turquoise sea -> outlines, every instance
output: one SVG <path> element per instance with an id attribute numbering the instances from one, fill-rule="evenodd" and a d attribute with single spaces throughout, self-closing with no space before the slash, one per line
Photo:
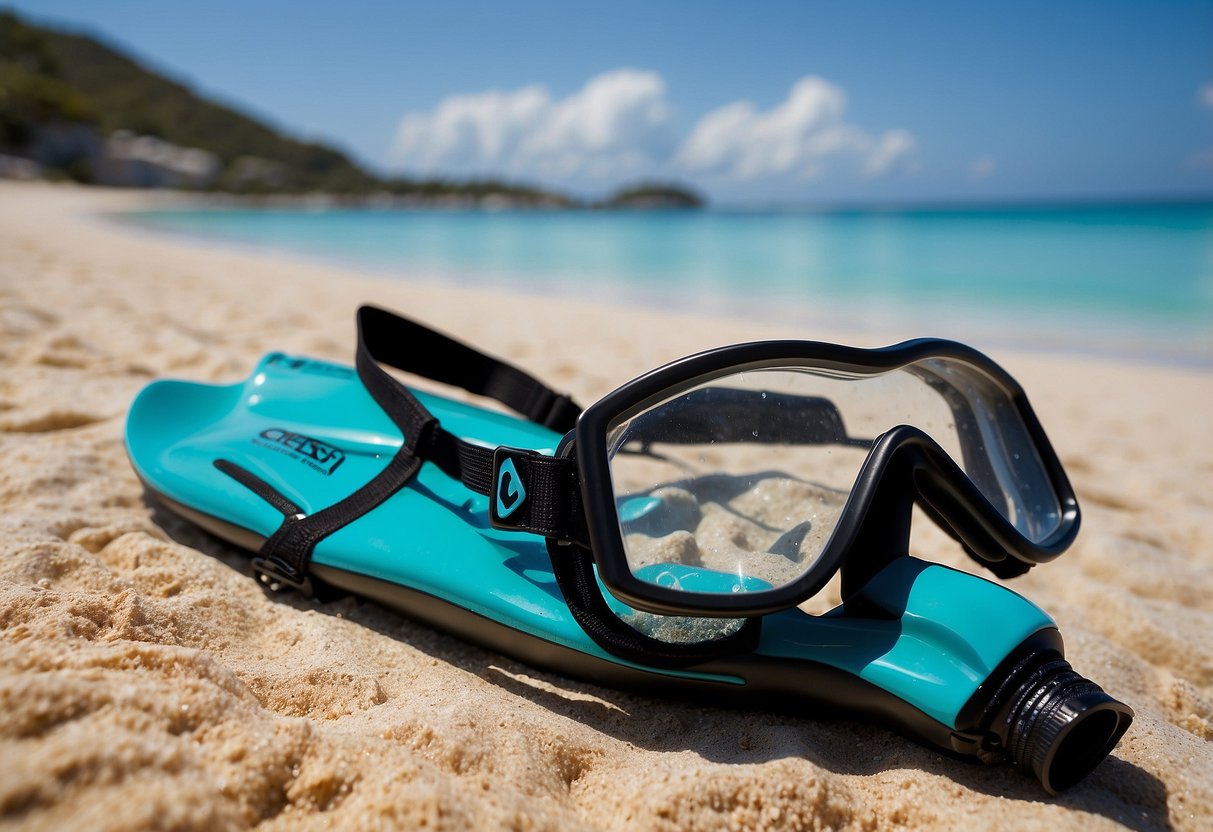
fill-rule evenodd
<path id="1" fill-rule="evenodd" d="M 341 261 L 402 279 L 491 286 L 539 296 L 560 295 L 706 312 L 761 316 L 784 322 L 808 339 L 819 329 L 859 330 L 870 344 L 920 334 L 960 338 L 984 346 L 1002 342 L 1031 348 L 1110 353 L 1213 367 L 1213 203 L 816 211 L 737 211 L 657 212 L 376 210 L 372 209 L 198 209 L 143 212 L 130 217 L 141 226 Z"/>

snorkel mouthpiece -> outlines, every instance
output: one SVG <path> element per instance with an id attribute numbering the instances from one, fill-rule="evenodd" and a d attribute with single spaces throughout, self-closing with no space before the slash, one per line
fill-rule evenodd
<path id="1" fill-rule="evenodd" d="M 1030 654 L 1013 669 L 979 719 L 986 727 L 978 755 L 985 763 L 1004 758 L 1021 772 L 1037 779 L 1050 794 L 1057 794 L 1081 781 L 1111 752 L 1132 722 L 1134 713 L 1130 707 L 1112 698 L 1097 684 L 1076 673 L 1068 662 L 1053 650 Z"/>
<path id="2" fill-rule="evenodd" d="M 1074 672 L 1068 662 L 1059 658 L 1038 667 L 1017 691 L 1016 706 L 1005 723 L 1006 747 L 1013 765 L 1026 774 L 1036 777 L 1050 794 L 1056 794 L 1077 783 L 1093 770 L 1112 750 L 1131 723 L 1134 715 L 1132 709 L 1106 694 L 1099 685 Z"/>

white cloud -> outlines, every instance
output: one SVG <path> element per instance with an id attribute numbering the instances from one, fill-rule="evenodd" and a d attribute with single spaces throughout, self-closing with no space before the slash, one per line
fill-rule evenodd
<path id="1" fill-rule="evenodd" d="M 897 169 L 912 170 L 916 144 L 912 135 L 904 129 L 892 129 L 877 137 L 843 119 L 847 99 L 842 88 L 816 76 L 806 76 L 795 83 L 785 101 L 762 113 L 749 101 L 737 101 L 708 113 L 697 123 L 676 154 L 675 163 L 687 171 L 723 174 L 744 180 L 779 175 L 811 178 L 820 174 L 834 160 L 851 160 L 864 176 L 877 176 Z"/>
<path id="2" fill-rule="evenodd" d="M 1209 109 L 1213 109 L 1213 81 L 1204 84 L 1198 91 L 1197 98 L 1200 105 Z"/>
<path id="3" fill-rule="evenodd" d="M 984 180 L 994 173 L 997 167 L 996 161 L 990 157 L 986 156 L 975 159 L 970 165 L 968 171 L 969 180 L 977 181 Z"/>
<path id="4" fill-rule="evenodd" d="M 663 78 L 655 72 L 618 68 L 593 77 L 579 91 L 559 100 L 541 85 L 448 96 L 431 111 L 406 113 L 397 128 L 391 160 L 405 169 L 422 173 L 486 174 L 565 181 L 614 180 L 675 174 L 718 174 L 744 181 L 776 176 L 809 179 L 835 167 L 846 167 L 866 178 L 917 170 L 915 137 L 902 128 L 873 134 L 845 120 L 846 95 L 840 87 L 817 76 L 806 76 L 795 83 L 784 101 L 764 112 L 748 101 L 736 101 L 711 111 L 697 122 L 680 146 L 673 135 L 673 117 Z"/>
<path id="5" fill-rule="evenodd" d="M 393 148 L 393 161 L 411 169 L 424 172 L 475 171 L 527 176 L 608 178 L 641 175 L 664 159 L 670 146 L 671 109 L 665 99 L 665 82 L 657 73 L 621 68 L 592 77 L 580 91 L 558 101 L 542 86 L 446 97 L 432 113 L 408 113 L 399 124 Z"/>
<path id="6" fill-rule="evenodd" d="M 855 145 L 855 149 L 865 156 L 863 167 L 865 174 L 872 176 L 880 175 L 899 165 L 904 165 L 907 172 L 916 172 L 919 165 L 909 159 L 916 149 L 916 143 L 913 137 L 908 131 L 899 128 L 885 132 L 865 153 L 865 144 L 861 141 Z"/>

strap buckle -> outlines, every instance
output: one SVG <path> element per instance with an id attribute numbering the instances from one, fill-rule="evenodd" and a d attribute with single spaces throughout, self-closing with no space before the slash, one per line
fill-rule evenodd
<path id="1" fill-rule="evenodd" d="M 493 451 L 492 474 L 489 497 L 489 516 L 491 525 L 496 529 L 509 530 L 530 530 L 530 506 L 528 502 L 533 500 L 533 494 L 528 492 L 531 468 L 530 459 L 542 456 L 532 450 L 500 446 Z"/>
<path id="2" fill-rule="evenodd" d="M 489 500 L 489 519 L 492 527 L 500 530 L 529 532 L 559 543 L 570 540 L 578 543 L 586 535 L 578 533 L 580 516 L 575 464 L 571 459 L 551 456 L 532 450 L 503 446 L 494 449 L 488 494 Z"/>
<path id="3" fill-rule="evenodd" d="M 254 575 L 259 582 L 272 592 L 279 592 L 285 589 L 290 588 L 309 596 L 313 593 L 310 580 L 307 576 L 300 573 L 280 558 L 272 557 L 257 557 L 252 560 L 252 568 Z"/>

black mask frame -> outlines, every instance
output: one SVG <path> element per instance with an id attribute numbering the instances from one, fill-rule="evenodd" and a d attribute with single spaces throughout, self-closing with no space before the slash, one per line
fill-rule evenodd
<path id="1" fill-rule="evenodd" d="M 840 568 L 844 571 L 844 598 L 885 562 L 908 551 L 910 511 L 916 502 L 977 560 L 1004 578 L 1058 557 L 1072 542 L 1080 525 L 1080 511 L 1071 485 L 1020 385 L 990 358 L 967 346 L 939 339 L 920 339 L 880 349 L 862 349 L 808 341 L 767 341 L 718 348 L 672 362 L 622 386 L 586 410 L 556 453 L 576 463 L 589 544 L 600 578 L 613 595 L 631 606 L 658 614 L 723 617 L 763 615 L 793 606 L 815 595 Z M 1032 540 L 1019 530 L 982 494 L 971 478 L 934 439 L 911 425 L 894 426 L 875 440 L 854 484 L 835 529 L 814 567 L 795 581 L 776 589 L 725 595 L 673 590 L 636 579 L 629 570 L 612 489 L 607 438 L 612 425 L 670 397 L 670 393 L 737 373 L 763 369 L 800 368 L 859 375 L 875 375 L 934 358 L 954 359 L 976 369 L 1005 395 L 1029 435 L 1062 512 L 1056 528 L 1041 540 Z M 843 434 L 814 438 L 825 443 L 854 441 Z M 723 441 L 753 441 L 747 433 L 733 438 L 718 432 Z M 803 408 L 821 408 L 819 401 L 804 401 Z M 777 431 L 770 441 L 781 441 Z"/>

